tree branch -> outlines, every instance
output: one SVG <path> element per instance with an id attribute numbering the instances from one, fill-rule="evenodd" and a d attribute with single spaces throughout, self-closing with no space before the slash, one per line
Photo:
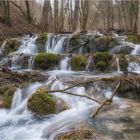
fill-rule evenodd
<path id="1" fill-rule="evenodd" d="M 121 82 L 118 82 L 118 83 L 112 94 L 110 98 L 104 101 L 101 105 L 96 111 L 97 112 L 95 112 L 90 116 L 92 117 L 96 117 L 94 116 L 98 115 L 99 112 L 103 107 L 105 105 L 108 103 L 110 103 L 111 105 L 112 101 L 112 100 L 115 95 L 121 84 Z"/>

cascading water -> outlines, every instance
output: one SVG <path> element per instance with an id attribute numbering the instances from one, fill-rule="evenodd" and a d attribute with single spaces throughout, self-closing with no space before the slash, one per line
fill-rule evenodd
<path id="1" fill-rule="evenodd" d="M 140 73 L 140 63 L 136 62 L 130 62 L 128 66 L 128 71 L 133 72 Z"/>
<path id="2" fill-rule="evenodd" d="M 31 36 L 33 37 L 27 36 L 26 36 L 22 39 L 21 44 L 17 51 L 11 54 L 12 66 L 11 70 L 12 69 L 17 69 L 21 67 L 18 65 L 17 66 L 17 61 L 20 59 L 21 55 L 27 55 L 29 56 L 28 61 L 28 68 L 30 69 L 32 68 L 33 60 L 33 56 L 31 56 L 38 52 L 37 49 L 37 47 L 35 43 L 37 38 L 37 36 Z"/>
<path id="3" fill-rule="evenodd" d="M 131 54 L 134 55 L 140 55 L 140 45 L 135 45 L 135 47 Z"/>
<path id="4" fill-rule="evenodd" d="M 94 64 L 93 57 L 91 56 L 89 56 L 87 60 L 86 67 L 86 72 L 89 72 L 90 70 L 90 66 L 93 65 L 94 65 Z M 95 66 L 94 66 L 94 70 L 95 70 Z"/>
<path id="5" fill-rule="evenodd" d="M 38 83 L 30 84 L 29 86 L 22 89 L 17 89 L 14 94 L 12 101 L 11 110 L 4 109 L 0 109 L 0 140 L 41 140 L 46 139 L 51 140 L 55 139 L 60 133 L 69 131 L 72 127 L 76 125 L 80 122 L 89 120 L 90 113 L 94 111 L 98 104 L 92 101 L 85 98 L 69 95 L 64 93 L 56 92 L 52 95 L 61 98 L 70 108 L 58 114 L 55 114 L 50 116 L 46 116 L 42 119 L 38 119 L 33 116 L 27 107 L 27 102 L 31 95 L 37 91 L 41 87 L 52 90 L 62 90 L 70 86 L 70 83 L 65 82 L 67 77 L 71 82 L 79 82 L 77 77 L 81 76 L 79 73 L 70 74 L 69 77 L 67 75 L 60 77 L 55 73 L 51 74 L 47 81 L 44 83 Z M 33 68 L 34 59 L 34 55 L 37 51 L 35 43 L 36 37 L 28 37 L 23 38 L 20 48 L 14 53 L 12 58 L 13 63 L 13 67 L 18 68 L 16 63 L 17 59 L 21 58 L 22 54 L 29 54 L 28 64 L 28 68 L 31 69 Z M 65 37 L 49 34 L 47 43 L 46 44 L 46 52 L 58 53 L 62 53 L 62 47 L 65 41 Z M 66 91 L 75 94 L 85 95 L 89 96 L 88 87 L 77 86 L 73 88 Z M 61 60 L 60 66 L 60 70 L 70 70 L 69 62 L 70 58 L 66 57 Z M 135 64 L 130 62 L 128 70 L 133 71 L 137 70 L 140 71 L 139 63 Z M 105 95 L 103 97 L 109 98 L 112 93 L 112 89 L 101 90 L 103 89 L 97 89 Z M 90 71 L 90 65 L 94 65 L 92 58 L 92 56 L 89 56 L 86 67 L 86 71 Z M 120 72 L 119 62 L 119 58 L 116 56 L 116 63 L 118 72 Z M 91 91 L 90 97 L 94 97 L 96 93 L 95 89 Z M 115 97 L 115 107 L 119 102 L 119 105 L 121 100 Z M 86 77 L 84 73 L 80 80 L 85 80 Z M 98 118 L 94 118 L 93 122 L 98 122 Z M 100 121 L 97 125 L 101 129 Z M 99 77 L 108 76 L 108 75 L 101 75 Z M 91 87 L 93 88 L 97 88 L 96 85 Z M 110 109 L 108 109 L 102 112 L 104 113 Z M 72 81 L 73 77 L 77 80 Z M 88 75 L 88 78 L 91 78 L 90 75 Z M 133 53 L 138 55 L 138 50 L 137 53 Z M 123 102 L 120 103 L 124 106 Z M 112 117 L 110 121 L 113 121 Z M 109 135 L 111 129 L 109 129 Z M 77 76 L 76 78 L 73 76 Z M 64 77 L 64 81 L 62 80 Z M 93 126 L 96 127 L 96 125 Z M 109 74 L 110 77 L 110 72 Z M 91 75 L 94 76 L 96 75 Z"/>
<path id="6" fill-rule="evenodd" d="M 118 61 L 120 61 L 118 56 L 116 56 L 115 59 L 117 68 L 117 72 L 120 73 L 121 72 L 120 67 L 120 62 Z"/>
<path id="7" fill-rule="evenodd" d="M 21 89 L 17 89 L 15 93 L 14 94 L 11 107 L 12 110 L 16 108 L 18 106 L 19 106 L 22 100 L 22 90 Z"/>
<path id="8" fill-rule="evenodd" d="M 69 57 L 65 57 L 62 61 L 61 59 L 60 66 L 60 70 L 71 70 L 69 63 L 70 59 Z"/>
<path id="9" fill-rule="evenodd" d="M 58 54 L 62 52 L 63 45 L 65 40 L 65 37 L 64 37 L 60 39 L 56 45 L 54 49 L 54 53 Z"/>
<path id="10" fill-rule="evenodd" d="M 28 60 L 28 69 L 31 69 L 32 71 L 34 62 L 34 56 L 30 56 L 30 58 Z"/>
<path id="11" fill-rule="evenodd" d="M 22 53 L 25 54 L 33 54 L 37 53 L 37 47 L 35 43 L 37 38 L 37 36 L 33 36 L 31 37 L 29 36 L 25 36 L 22 40 L 21 44 L 19 48 L 15 53 L 22 54 Z"/>
<path id="12" fill-rule="evenodd" d="M 13 98 L 12 105 L 10 113 L 12 114 L 16 114 L 21 113 L 25 111 L 26 111 L 27 106 L 27 102 L 29 98 L 30 98 L 33 93 L 35 93 L 35 92 L 38 88 L 42 86 L 42 84 L 38 83 L 34 83 L 36 84 L 33 84 L 26 89 L 24 94 L 21 89 L 17 89 L 15 93 Z"/>
<path id="13" fill-rule="evenodd" d="M 48 53 L 54 53 L 58 54 L 62 52 L 64 42 L 65 42 L 66 37 L 62 37 L 58 35 L 49 34 L 48 37 L 48 39 L 45 46 L 47 54 Z"/>

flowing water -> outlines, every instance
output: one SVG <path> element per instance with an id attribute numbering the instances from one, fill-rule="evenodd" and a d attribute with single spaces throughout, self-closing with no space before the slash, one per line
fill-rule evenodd
<path id="1" fill-rule="evenodd" d="M 86 68 L 86 72 L 72 72 L 69 63 L 71 58 L 67 57 L 63 57 L 60 63 L 59 70 L 55 71 L 46 72 L 49 77 L 47 81 L 43 83 L 37 83 L 39 82 L 29 84 L 28 86 L 21 89 L 18 88 L 15 92 L 12 100 L 11 109 L 0 109 L 0 140 L 45 140 L 43 139 L 51 140 L 55 139 L 61 133 L 69 131 L 73 127 L 77 125 L 77 124 L 85 121 L 90 125 L 98 131 L 96 132 L 102 133 L 105 139 L 124 139 L 129 138 L 133 139 L 139 137 L 139 132 L 136 131 L 138 129 L 140 124 L 138 120 L 140 119 L 139 103 L 134 103 L 131 99 L 131 101 L 116 97 L 114 99 L 113 105 L 108 109 L 99 115 L 99 118 L 91 119 L 90 116 L 92 112 L 94 112 L 98 105 L 98 104 L 88 99 L 77 96 L 74 96 L 58 92 L 54 93 L 53 92 L 53 96 L 59 97 L 66 102 L 70 109 L 64 111 L 57 114 L 47 116 L 39 119 L 33 116 L 33 115 L 28 109 L 27 104 L 28 100 L 39 88 L 44 87 L 48 87 L 52 90 L 61 90 L 66 88 L 70 85 L 66 81 L 71 78 L 75 82 L 79 78 L 81 78 L 81 81 L 90 78 L 108 77 L 115 74 L 113 73 L 97 75 L 93 74 L 91 75 L 87 73 L 90 71 L 90 66 L 94 63 L 91 56 L 89 56 L 87 62 Z M 35 43 L 37 36 L 31 37 L 27 36 L 22 39 L 20 48 L 12 55 L 12 68 L 17 69 L 18 67 L 16 61 L 22 56 L 18 54 L 27 54 L 30 56 L 28 60 L 28 69 L 32 69 L 34 62 L 33 56 L 38 52 L 37 47 Z M 96 97 L 109 98 L 112 92 L 112 88 L 101 89 L 96 85 L 92 85 L 92 93 L 96 90 L 100 91 L 100 94 L 89 94 L 90 90 L 83 86 L 77 86 L 66 91 L 76 94 L 89 96 L 93 98 Z M 49 34 L 48 39 L 45 46 L 46 52 L 58 53 L 58 54 L 63 52 L 63 47 L 66 37 Z M 139 63 L 129 63 L 128 71 L 140 71 Z M 120 58 L 116 57 L 115 62 L 117 66 L 117 71 L 120 72 L 119 59 Z M 140 54 L 137 47 L 132 53 L 134 55 Z M 133 133 L 128 131 L 128 126 L 134 128 Z M 57 72 L 61 70 L 61 74 Z M 66 73 L 62 71 L 68 71 Z M 108 112 L 109 116 L 106 116 Z M 136 132 L 134 134 L 134 129 Z M 65 79 L 64 81 L 61 79 Z M 134 115 L 130 115 L 134 113 Z M 129 114 L 129 118 L 127 115 Z"/>
<path id="2" fill-rule="evenodd" d="M 70 63 L 69 65 L 70 61 L 69 63 L 70 59 L 69 57 L 65 57 L 65 58 L 61 60 L 60 65 L 60 70 L 68 70 L 66 71 L 71 70 Z"/>

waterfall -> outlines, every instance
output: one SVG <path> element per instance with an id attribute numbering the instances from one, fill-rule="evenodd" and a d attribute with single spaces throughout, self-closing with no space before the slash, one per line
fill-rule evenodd
<path id="1" fill-rule="evenodd" d="M 46 43 L 45 48 L 47 53 L 54 53 L 58 54 L 62 52 L 64 41 L 65 43 L 65 38 L 67 37 L 62 37 L 58 35 L 49 34 L 48 37 L 48 39 Z"/>
<path id="2" fill-rule="evenodd" d="M 135 47 L 131 54 L 134 55 L 140 55 L 140 45 L 135 45 Z"/>
<path id="3" fill-rule="evenodd" d="M 30 58 L 28 60 L 28 69 L 31 69 L 32 71 L 34 62 L 34 56 L 30 56 Z"/>
<path id="4" fill-rule="evenodd" d="M 26 36 L 22 39 L 21 44 L 18 50 L 15 52 L 11 54 L 9 55 L 11 55 L 11 59 L 12 65 L 11 69 L 17 69 L 21 68 L 21 66 L 17 64 L 17 63 L 23 54 L 24 55 L 28 55 L 30 58 L 28 59 L 28 68 L 31 69 L 32 67 L 33 62 L 33 58 L 32 56 L 30 57 L 31 54 L 32 55 L 38 52 L 37 49 L 37 45 L 35 44 L 37 37 L 38 36 L 31 36 L 33 37 L 27 36 Z"/>
<path id="5" fill-rule="evenodd" d="M 62 52 L 63 45 L 65 40 L 65 37 L 64 37 L 60 39 L 56 45 L 54 49 L 54 53 L 58 54 Z"/>
<path id="6" fill-rule="evenodd" d="M 16 53 L 20 53 L 21 55 L 21 53 L 26 54 L 32 54 L 37 53 L 37 47 L 35 43 L 37 38 L 37 36 L 31 36 L 33 37 L 27 36 L 25 36 L 22 40 L 21 44 L 19 48 L 16 52 Z"/>
<path id="7" fill-rule="evenodd" d="M 119 57 L 116 57 L 116 59 L 117 71 L 119 74 L 121 72 L 120 68 Z"/>
<path id="8" fill-rule="evenodd" d="M 32 94 L 36 92 L 36 90 L 42 86 L 43 85 L 39 83 L 35 83 L 31 85 L 25 90 L 24 89 L 24 93 L 21 89 L 17 89 L 14 94 L 13 101 L 12 99 L 12 104 L 10 114 L 19 114 L 24 112 L 25 110 L 26 112 L 27 106 L 27 102 L 29 98 L 30 98 Z M 21 97 L 24 96 L 24 98 Z"/>
<path id="9" fill-rule="evenodd" d="M 62 61 L 61 59 L 60 66 L 60 70 L 70 70 L 71 69 L 69 65 L 70 58 L 69 57 L 65 57 Z"/>
<path id="10" fill-rule="evenodd" d="M 92 56 L 89 56 L 87 60 L 86 67 L 86 72 L 89 72 L 90 70 L 90 66 L 93 65 L 94 65 L 93 58 Z"/>
<path id="11" fill-rule="evenodd" d="M 140 73 L 140 63 L 136 62 L 130 62 L 128 66 L 128 71 L 133 72 Z"/>
<path id="12" fill-rule="evenodd" d="M 120 63 L 119 56 L 118 56 L 114 54 L 113 56 L 115 64 L 115 66 L 117 70 L 118 73 L 122 72 L 121 71 L 120 67 Z"/>
<path id="13" fill-rule="evenodd" d="M 18 106 L 19 106 L 22 100 L 22 90 L 21 89 L 17 89 L 14 94 L 12 101 L 11 109 L 13 110 L 14 109 Z"/>

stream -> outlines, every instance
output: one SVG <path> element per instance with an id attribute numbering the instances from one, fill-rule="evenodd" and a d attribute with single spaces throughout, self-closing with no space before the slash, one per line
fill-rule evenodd
<path id="1" fill-rule="evenodd" d="M 85 123 L 96 133 L 101 135 L 102 139 L 127 139 L 132 140 L 140 138 L 140 112 L 139 108 L 140 106 L 140 102 L 135 100 L 127 99 L 119 97 L 114 97 L 112 105 L 105 107 L 102 112 L 95 119 L 91 118 L 90 115 L 95 111 L 98 106 L 97 103 L 85 98 L 79 97 L 74 96 L 61 93 L 54 93 L 54 96 L 58 97 L 62 99 L 67 103 L 70 108 L 57 114 L 49 115 L 41 118 L 37 118 L 28 110 L 27 103 L 28 99 L 40 88 L 45 86 L 46 87 L 51 85 L 50 90 L 60 90 L 64 89 L 68 87 L 67 80 L 74 81 L 78 79 L 83 80 L 94 78 L 107 77 L 121 74 L 119 63 L 119 58 L 114 59 L 117 66 L 116 70 L 111 73 L 97 73 L 88 71 L 92 62 L 90 55 L 87 61 L 86 69 L 83 71 L 72 71 L 71 67 L 69 62 L 71 58 L 68 56 L 64 56 L 61 60 L 60 64 L 56 69 L 47 71 L 42 71 L 40 72 L 49 76 L 48 80 L 44 82 L 39 82 L 31 83 L 27 86 L 22 88 L 23 89 L 18 88 L 15 92 L 12 100 L 12 104 L 10 109 L 0 109 L 0 140 L 45 140 L 43 139 L 51 140 L 56 139 L 58 135 L 62 133 L 67 132 L 77 125 Z M 22 39 L 21 44 L 17 51 L 11 54 L 12 62 L 10 69 L 14 71 L 33 71 L 34 61 L 32 57 L 38 53 L 36 42 L 37 37 L 36 35 L 32 37 L 26 36 Z M 48 39 L 44 47 L 44 51 L 50 53 L 60 54 L 64 51 L 63 46 L 68 36 L 54 36 L 51 34 L 49 34 Z M 73 88 L 68 90 L 68 92 L 83 95 L 87 95 L 94 98 L 94 97 L 103 98 L 105 99 L 110 97 L 113 89 L 109 87 L 106 89 L 102 89 L 95 85 L 95 89 L 101 92 L 99 95 L 93 94 L 92 96 L 89 91 L 94 89 L 88 89 L 84 86 L 77 86 Z M 22 69 L 17 61 L 21 58 L 21 54 L 25 54 L 29 56 L 28 59 L 28 63 L 26 68 Z M 130 62 L 128 67 L 128 71 L 140 73 L 140 63 L 136 62 Z M 140 45 L 136 45 L 136 48 L 133 50 L 131 55 L 140 55 Z M 3 63 L 6 58 L 5 57 L 1 63 Z"/>

